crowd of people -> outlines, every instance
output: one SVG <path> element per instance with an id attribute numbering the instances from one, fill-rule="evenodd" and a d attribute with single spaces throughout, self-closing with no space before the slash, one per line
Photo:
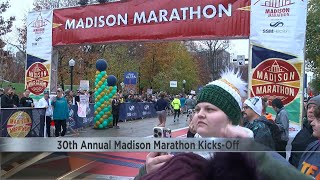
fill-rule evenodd
<path id="1" fill-rule="evenodd" d="M 295 137 L 292 143 L 292 151 L 289 159 L 286 148 L 289 138 L 289 121 L 288 114 L 281 100 L 277 98 L 270 102 L 272 107 L 276 113 L 274 121 L 266 111 L 267 102 L 264 98 L 258 97 L 246 98 L 246 84 L 240 77 L 239 72 L 227 71 L 221 75 L 221 79 L 212 82 L 205 86 L 198 94 L 194 113 L 189 128 L 188 137 L 199 138 L 221 137 L 224 138 L 253 138 L 252 144 L 247 148 L 256 151 L 235 153 L 227 152 L 185 153 L 167 154 L 152 152 L 147 155 L 145 166 L 142 167 L 135 179 L 147 180 L 168 179 L 188 179 L 190 180 L 197 179 L 307 179 L 320 178 L 320 153 L 316 152 L 320 149 L 319 139 L 320 135 L 320 96 L 313 97 L 306 104 L 306 116 L 304 120 L 304 126 L 301 130 Z"/>
<path id="2" fill-rule="evenodd" d="M 190 119 L 188 137 L 193 138 L 208 138 L 212 137 L 233 138 L 253 138 L 251 149 L 256 148 L 260 150 L 256 152 L 226 153 L 219 152 L 183 153 L 172 155 L 152 152 L 148 154 L 145 165 L 135 179 L 221 179 L 229 179 L 243 177 L 247 179 L 306 179 L 313 177 L 320 180 L 320 153 L 316 153 L 320 148 L 320 95 L 308 99 L 305 103 L 305 116 L 303 120 L 303 126 L 291 143 L 292 147 L 289 157 L 286 149 L 289 141 L 289 120 L 288 113 L 281 99 L 275 98 L 270 103 L 267 98 L 257 97 L 247 98 L 247 84 L 240 77 L 239 72 L 228 70 L 222 74 L 221 78 L 206 85 L 196 96 L 192 95 L 186 96 L 180 94 L 174 96 L 161 92 L 159 94 L 146 96 L 130 95 L 125 96 L 119 91 L 112 101 L 113 127 L 119 128 L 118 124 L 119 116 L 119 107 L 121 103 L 130 102 L 153 102 L 159 118 L 159 126 L 165 127 L 168 109 L 172 109 L 174 117 L 173 121 L 179 121 L 180 113 L 192 110 L 193 114 Z M 44 96 L 39 102 L 37 106 L 46 108 L 47 128 L 52 118 L 55 123 L 55 137 L 64 136 L 66 132 L 66 121 L 69 115 L 68 107 L 80 100 L 79 96 L 85 94 L 91 97 L 90 102 L 94 102 L 92 93 L 81 91 L 75 97 L 72 91 L 64 91 L 58 87 L 56 98 L 50 99 L 49 92 L 45 91 Z M 34 103 L 27 89 L 20 100 L 13 87 L 6 87 L 1 94 L 0 88 L 1 108 L 28 107 L 34 107 Z M 269 103 L 277 115 L 273 118 L 266 110 Z"/>

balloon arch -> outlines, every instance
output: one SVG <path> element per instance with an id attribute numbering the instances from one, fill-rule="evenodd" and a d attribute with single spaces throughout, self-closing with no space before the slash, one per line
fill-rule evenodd
<path id="1" fill-rule="evenodd" d="M 250 39 L 249 70 L 249 96 L 262 96 L 275 94 L 284 101 L 289 112 L 289 119 L 296 123 L 301 123 L 303 106 L 304 60 L 304 51 L 306 24 L 307 1 L 297 0 L 205 0 L 198 1 L 182 0 L 172 2 L 172 0 L 155 0 L 151 1 L 129 0 L 127 1 L 58 9 L 35 12 L 29 12 L 27 20 L 27 50 L 26 87 L 35 95 L 43 95 L 43 91 L 48 88 L 55 94 L 57 87 L 58 56 L 53 47 L 66 45 L 98 43 L 143 41 L 168 40 L 243 39 Z M 106 72 L 107 64 L 106 60 L 98 60 L 96 64 L 97 70 L 95 82 L 96 89 L 95 96 L 96 100 L 95 109 L 95 128 L 104 128 L 112 121 L 111 112 L 111 101 L 117 90 L 115 84 L 116 78 Z M 282 79 L 277 73 L 284 74 Z M 244 57 L 237 60 L 243 62 Z M 293 68 L 297 71 L 289 71 Z"/>

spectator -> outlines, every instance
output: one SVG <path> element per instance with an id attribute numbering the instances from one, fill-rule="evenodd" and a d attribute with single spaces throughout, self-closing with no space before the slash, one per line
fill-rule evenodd
<path id="1" fill-rule="evenodd" d="M 44 118 L 44 115 L 41 119 L 47 119 L 46 120 L 46 127 L 47 137 L 50 137 L 51 135 L 50 129 L 51 125 L 52 108 L 51 103 L 52 103 L 49 97 L 49 91 L 44 91 L 44 97 L 39 100 L 38 106 L 41 108 L 46 108 L 45 116 L 47 117 Z"/>
<path id="2" fill-rule="evenodd" d="M 312 121 L 316 119 L 314 115 L 314 110 L 318 107 L 320 107 L 320 95 L 318 95 L 309 100 L 306 106 L 307 111 L 306 115 L 307 116 L 303 118 L 303 127 L 298 133 L 293 140 L 291 144 L 292 145 L 291 154 L 289 161 L 292 165 L 298 168 L 299 163 L 302 153 L 303 152 L 294 152 L 297 151 L 305 151 L 305 150 L 310 143 L 318 139 L 311 134 L 313 134 L 313 130 L 311 125 Z"/>
<path id="3" fill-rule="evenodd" d="M 186 112 L 185 104 L 186 100 L 185 95 L 181 95 L 180 100 L 181 106 L 181 110 L 182 112 L 181 111 L 182 114 Z"/>
<path id="4" fill-rule="evenodd" d="M 276 150 L 279 151 L 279 154 L 286 158 L 286 146 L 289 139 L 289 121 L 288 114 L 281 100 L 277 98 L 272 101 L 272 106 L 274 110 L 277 114 L 275 120 L 275 122 L 279 128 L 281 132 L 281 141 L 279 142 L 275 142 Z"/>
<path id="5" fill-rule="evenodd" d="M 57 97 L 53 99 L 52 103 L 53 109 L 53 118 L 55 125 L 55 136 L 58 137 L 61 135 L 62 136 L 64 136 L 66 132 L 66 125 L 67 127 L 66 121 L 69 117 L 69 110 L 67 101 L 63 96 L 63 90 L 60 88 L 58 88 L 57 91 Z M 61 126 L 62 128 L 62 133 L 61 130 Z"/>
<path id="6" fill-rule="evenodd" d="M 274 151 L 275 147 L 272 137 L 271 132 L 269 128 L 263 121 L 269 121 L 264 117 L 266 116 L 261 115 L 262 109 L 262 99 L 259 97 L 254 97 L 248 99 L 244 101 L 243 110 L 243 115 L 248 121 L 248 123 L 244 126 L 252 131 L 253 131 L 255 141 L 260 143 L 268 147 Z"/>
<path id="7" fill-rule="evenodd" d="M 0 99 L 2 95 L 3 97 L 4 91 L 4 89 L 2 88 L 0 88 Z"/>
<path id="8" fill-rule="evenodd" d="M 19 107 L 19 96 L 16 94 L 15 87 L 12 87 L 13 95 L 13 97 L 12 97 L 15 105 L 18 107 Z"/>
<path id="9" fill-rule="evenodd" d="M 93 91 L 89 91 L 89 103 L 95 103 L 94 91 L 93 93 Z"/>
<path id="10" fill-rule="evenodd" d="M 320 142 L 319 140 L 315 140 L 315 141 L 309 144 L 302 155 L 300 160 L 298 169 L 303 173 L 311 176 L 317 180 L 319 180 L 320 178 Z M 311 124 L 313 131 L 312 135 L 318 139 L 320 139 L 320 107 L 318 106 L 314 109 L 314 114 L 315 118 L 311 123 Z"/>
<path id="11" fill-rule="evenodd" d="M 13 94 L 12 87 L 8 87 L 4 89 L 4 95 L 1 96 L 1 108 L 16 108 L 17 106 L 15 105 L 12 96 L 13 98 Z"/>
<path id="12" fill-rule="evenodd" d="M 113 123 L 113 127 L 117 128 L 118 130 L 119 128 L 118 124 L 119 118 L 120 102 L 119 97 L 117 94 L 114 99 L 112 101 L 112 107 Z"/>
<path id="13" fill-rule="evenodd" d="M 30 96 L 29 98 L 30 92 L 30 91 L 26 89 L 24 93 L 24 98 L 23 96 L 20 100 L 20 103 L 21 107 L 34 107 L 34 102 L 32 98 Z"/>

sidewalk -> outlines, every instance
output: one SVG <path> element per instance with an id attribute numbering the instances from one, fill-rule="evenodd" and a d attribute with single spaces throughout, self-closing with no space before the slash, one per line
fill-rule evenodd
<path id="1" fill-rule="evenodd" d="M 80 137 L 144 137 L 149 136 L 153 134 L 153 128 L 159 124 L 158 118 L 157 117 L 155 118 L 150 118 L 144 119 L 134 120 L 123 122 L 119 122 L 118 125 L 121 128 L 119 129 L 114 128 L 102 129 L 85 128 L 83 132 L 80 132 Z M 173 116 L 167 116 L 166 127 L 170 128 L 172 130 L 187 127 L 188 125 L 186 121 L 186 114 L 182 114 L 184 115 L 180 115 L 179 121 L 174 123 L 173 120 Z"/>

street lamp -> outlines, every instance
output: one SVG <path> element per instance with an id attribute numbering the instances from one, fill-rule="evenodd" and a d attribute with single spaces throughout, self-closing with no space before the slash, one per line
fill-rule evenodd
<path id="1" fill-rule="evenodd" d="M 75 60 L 71 59 L 69 62 L 70 72 L 71 86 L 70 90 L 71 89 L 72 92 L 73 88 L 73 68 L 75 65 Z"/>
<path id="2" fill-rule="evenodd" d="M 185 90 L 186 80 L 184 80 L 182 81 L 183 85 L 183 92 L 185 95 Z"/>

